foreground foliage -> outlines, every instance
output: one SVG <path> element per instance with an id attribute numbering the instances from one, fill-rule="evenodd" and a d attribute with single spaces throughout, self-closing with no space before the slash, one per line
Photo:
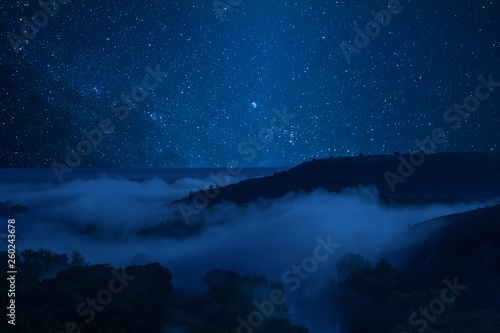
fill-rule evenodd
<path id="1" fill-rule="evenodd" d="M 18 271 L 16 285 L 16 323 L 15 330 L 3 320 L 0 324 L 0 332 L 37 332 L 41 333 L 58 332 L 130 333 L 143 332 L 203 332 L 207 333 L 236 332 L 238 324 L 236 320 L 238 316 L 244 317 L 256 309 L 252 301 L 264 299 L 274 289 L 284 290 L 280 283 L 270 283 L 263 277 L 242 277 L 231 271 L 214 271 L 207 273 L 203 281 L 208 287 L 207 295 L 190 297 L 176 294 L 172 285 L 172 277 L 168 269 L 163 267 L 158 262 L 142 266 L 128 266 L 124 270 L 106 265 L 89 265 L 77 250 L 69 257 L 65 254 L 59 254 L 43 249 L 37 251 L 25 250 L 19 254 L 17 263 Z M 276 332 L 309 333 L 305 328 L 292 325 L 287 317 L 288 309 L 286 303 L 276 307 L 272 316 L 264 318 L 263 323 L 254 332 Z M 7 272 L 7 252 L 0 252 L 2 260 L 0 269 Z M 3 278 L 0 282 L 0 290 L 8 290 L 7 280 Z M 7 304 L 6 292 L 1 294 L 0 299 L 1 304 Z"/>
<path id="2" fill-rule="evenodd" d="M 382 259 L 374 266 L 367 260 L 360 255 L 348 254 L 338 260 L 336 266 L 338 273 L 338 280 L 332 281 L 332 298 L 344 312 L 339 321 L 343 321 L 344 328 L 352 333 L 375 332 L 408 333 L 414 332 L 439 333 L 497 333 L 500 326 L 500 312 L 482 310 L 482 304 L 466 303 L 458 296 L 455 301 L 445 305 L 444 311 L 438 315 L 434 315 L 428 310 L 430 321 L 420 314 L 420 309 L 428 308 L 431 301 L 441 299 L 442 289 L 427 289 L 423 286 L 405 280 L 386 260 Z M 410 320 L 411 314 L 415 314 L 412 323 Z"/>

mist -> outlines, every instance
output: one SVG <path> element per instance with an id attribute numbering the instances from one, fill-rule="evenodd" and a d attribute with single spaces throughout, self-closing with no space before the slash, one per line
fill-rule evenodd
<path id="1" fill-rule="evenodd" d="M 434 218 L 477 208 L 484 203 L 443 205 L 437 204 L 416 207 L 389 205 L 381 202 L 377 190 L 371 187 L 344 190 L 340 193 L 329 193 L 320 189 L 310 193 L 291 193 L 276 200 L 263 200 L 242 206 L 229 203 L 223 203 L 204 209 L 194 222 L 203 228 L 189 237 L 143 237 L 137 232 L 174 219 L 179 209 L 172 201 L 182 198 L 194 188 L 205 188 L 209 179 L 185 178 L 169 183 L 159 178 L 140 182 L 104 177 L 90 180 L 76 180 L 59 185 L 44 183 L 0 183 L 0 201 L 26 206 L 30 211 L 16 217 L 19 250 L 45 248 L 61 253 L 69 253 L 78 249 L 92 264 L 107 263 L 116 267 L 158 261 L 172 272 L 174 288 L 179 291 L 202 292 L 206 289 L 200 279 L 212 269 L 232 270 L 241 275 L 263 275 L 272 281 L 281 281 L 284 285 L 293 323 L 306 325 L 312 333 L 334 332 L 338 329 L 332 307 L 321 291 L 335 275 L 334 263 L 346 253 L 360 254 L 373 262 L 385 254 L 405 245 L 402 236 L 409 226 Z M 297 276 L 289 272 L 294 265 L 301 266 L 306 258 L 314 257 L 315 249 L 322 243 L 337 243 L 334 251 L 297 284 Z M 96 225 L 98 233 L 91 235 L 85 232 L 89 224 Z M 296 283 L 290 282 L 293 275 Z"/>

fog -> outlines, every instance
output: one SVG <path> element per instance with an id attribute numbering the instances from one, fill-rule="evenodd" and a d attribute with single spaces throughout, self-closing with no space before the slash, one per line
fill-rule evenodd
<path id="1" fill-rule="evenodd" d="M 205 209 L 198 217 L 205 229 L 186 238 L 146 238 L 137 236 L 137 232 L 178 216 L 178 206 L 171 201 L 184 197 L 191 189 L 205 187 L 208 180 L 185 178 L 169 183 L 157 178 L 141 182 L 104 178 L 89 180 L 77 180 L 57 185 L 45 183 L 0 183 L 0 201 L 26 206 L 30 211 L 16 217 L 17 246 L 23 249 L 45 248 L 61 253 L 69 253 L 79 249 L 91 263 L 108 263 L 114 266 L 120 266 L 158 261 L 172 272 L 174 289 L 204 292 L 202 277 L 211 269 L 233 270 L 242 275 L 264 275 L 270 280 L 283 281 L 294 324 L 305 324 L 312 333 L 335 332 L 334 314 L 321 293 L 323 287 L 335 274 L 334 263 L 346 253 L 358 253 L 373 261 L 403 245 L 401 236 L 409 226 L 433 218 L 477 208 L 479 204 L 431 205 L 422 207 L 402 206 L 390 206 L 381 202 L 375 188 L 348 189 L 338 194 L 319 190 L 306 194 L 289 194 L 277 200 L 264 200 L 243 206 L 224 203 Z M 300 279 L 299 285 L 283 279 L 284 274 L 295 265 L 302 265 L 305 258 L 313 257 L 320 240 L 337 244 L 326 260 L 317 263 L 305 279 Z M 84 232 L 89 224 L 95 224 L 99 232 L 93 235 Z"/>

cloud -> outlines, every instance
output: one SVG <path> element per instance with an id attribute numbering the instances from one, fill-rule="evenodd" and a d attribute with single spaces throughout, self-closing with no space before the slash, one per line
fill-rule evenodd
<path id="1" fill-rule="evenodd" d="M 318 270 L 307 279 L 296 292 L 292 292 L 289 285 L 285 285 L 295 322 L 314 326 L 313 313 L 306 311 L 305 300 L 315 301 L 322 287 L 334 273 L 333 268 L 336 260 L 346 253 L 359 253 L 371 260 L 376 260 L 383 254 L 402 245 L 398 241 L 408 226 L 433 218 L 476 208 L 478 204 L 430 205 L 421 207 L 403 206 L 390 206 L 382 204 L 374 187 L 349 189 L 337 194 L 319 190 L 310 193 L 290 194 L 275 200 L 263 200 L 243 206 L 224 203 L 207 208 L 199 215 L 205 229 L 187 238 L 138 237 L 138 230 L 153 228 L 156 224 L 171 221 L 178 206 L 168 204 L 184 196 L 194 187 L 203 188 L 209 180 L 188 178 L 169 183 L 157 178 L 139 182 L 104 177 L 99 179 L 70 181 L 59 185 L 40 183 L 0 183 L 0 200 L 27 206 L 31 211 L 18 217 L 16 223 L 18 247 L 37 249 L 41 247 L 68 254 L 79 249 L 91 263 L 108 263 L 119 266 L 157 261 L 172 271 L 174 287 L 178 289 L 204 290 L 201 280 L 205 273 L 213 269 L 233 270 L 240 274 L 267 276 L 271 280 L 282 281 L 282 275 L 294 265 L 300 265 L 305 258 L 311 256 L 317 244 L 317 238 L 331 236 L 332 241 L 342 244 L 328 260 L 319 263 Z M 96 238 L 84 233 L 88 224 L 95 224 L 99 230 Z M 321 311 L 315 311 L 315 315 L 321 315 Z"/>

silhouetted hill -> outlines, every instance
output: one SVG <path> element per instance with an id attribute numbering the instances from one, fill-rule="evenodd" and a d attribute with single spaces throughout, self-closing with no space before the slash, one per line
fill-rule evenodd
<path id="1" fill-rule="evenodd" d="M 29 211 L 30 210 L 26 207 L 18 205 L 13 205 L 9 203 L 0 202 L 0 216 L 5 217 L 11 216 L 13 214 L 20 213 L 24 213 Z"/>
<path id="2" fill-rule="evenodd" d="M 409 230 L 410 236 L 420 239 L 405 251 L 407 260 L 403 270 L 408 277 L 417 282 L 429 285 L 439 286 L 445 278 L 452 281 L 456 276 L 460 284 L 468 285 L 467 290 L 463 293 L 465 298 L 481 303 L 484 308 L 500 309 L 500 205 L 484 208 L 431 220 L 418 224 Z"/>
<path id="3" fill-rule="evenodd" d="M 336 192 L 351 187 L 374 185 L 383 199 L 405 203 L 450 202 L 475 200 L 500 197 L 500 153 L 437 153 L 430 155 L 425 155 L 425 159 L 420 166 L 412 166 L 409 162 L 410 155 L 351 157 L 313 160 L 272 176 L 247 180 L 220 188 L 217 196 L 206 196 L 211 204 L 228 201 L 240 204 L 252 202 L 260 197 L 269 198 L 278 198 L 289 192 L 309 192 L 318 188 Z M 196 192 L 182 201 L 189 203 L 196 196 Z M 394 191 L 390 188 L 391 181 Z"/>

